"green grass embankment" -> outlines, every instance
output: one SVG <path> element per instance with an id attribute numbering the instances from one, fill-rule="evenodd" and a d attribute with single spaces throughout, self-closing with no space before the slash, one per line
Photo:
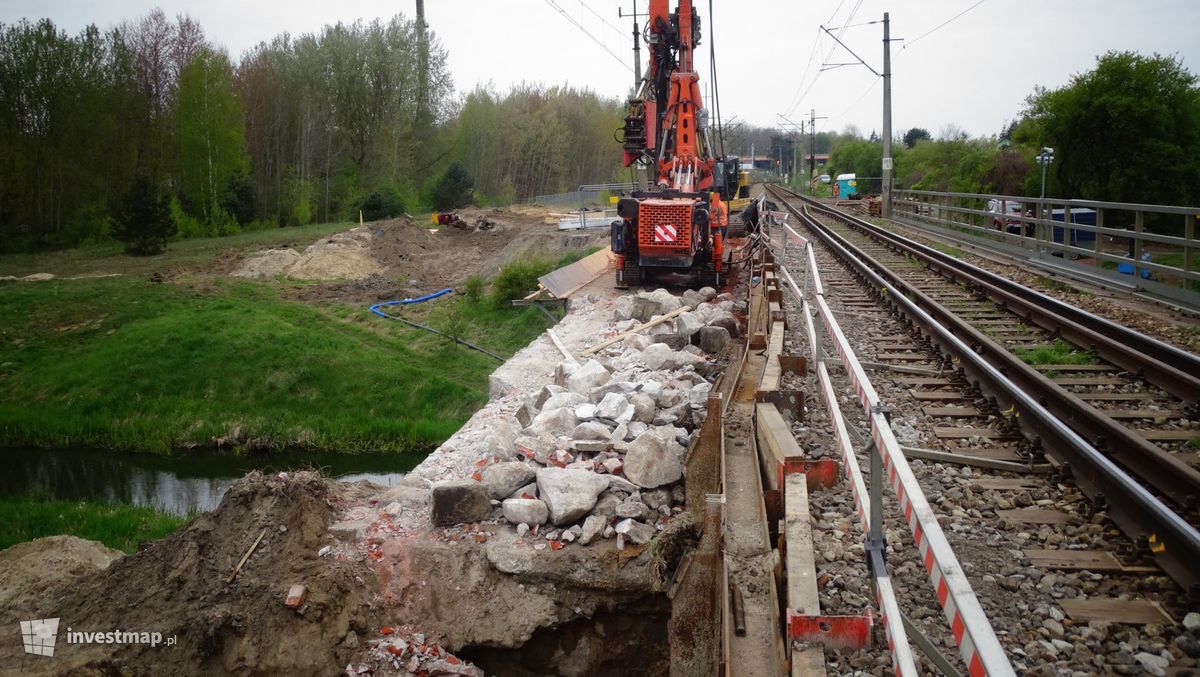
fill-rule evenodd
<path id="1" fill-rule="evenodd" d="M 0 502 L 0 551 L 15 544 L 43 537 L 64 534 L 99 541 L 110 547 L 129 553 L 135 552 L 140 541 L 162 538 L 185 524 L 190 518 L 161 512 L 149 507 L 99 502 L 50 500 L 34 497 L 1 497 Z"/>
<path id="2" fill-rule="evenodd" d="M 170 283 L 152 283 L 144 271 L 198 266 L 230 251 L 229 242 L 249 250 L 279 244 L 281 239 L 305 243 L 326 230 L 310 226 L 308 232 L 282 231 L 173 243 L 165 256 L 134 260 L 101 249 L 55 253 L 37 261 L 0 258 L 0 274 L 22 274 L 40 269 L 59 274 L 122 271 L 121 277 L 0 284 L 0 446 L 68 447 L 79 446 L 157 451 L 212 445 L 221 438 L 250 449 L 298 446 L 329 451 L 428 451 L 452 434 L 487 398 L 487 378 L 498 362 L 431 334 L 371 315 L 365 306 L 291 300 L 288 292 L 301 283 L 280 280 L 259 282 L 185 273 Z M 535 309 L 514 310 L 452 297 L 389 311 L 440 328 L 452 323 L 461 337 L 505 356 L 543 332 L 546 322 Z"/>

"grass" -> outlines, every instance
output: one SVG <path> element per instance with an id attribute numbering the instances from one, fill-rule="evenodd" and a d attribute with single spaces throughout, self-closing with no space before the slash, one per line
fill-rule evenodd
<path id="1" fill-rule="evenodd" d="M 0 295 L 0 446 L 117 448 L 163 452 L 178 448 L 211 446 L 217 438 L 234 436 L 235 445 L 247 450 L 299 447 L 325 451 L 427 452 L 457 430 L 487 399 L 487 378 L 498 362 L 432 334 L 378 318 L 363 307 L 289 300 L 277 282 L 256 282 L 186 275 L 172 284 L 152 283 L 144 275 L 5 284 Z M 432 326 L 461 317 L 461 338 L 507 356 L 543 331 L 547 323 L 536 309 L 513 310 L 452 298 L 391 311 Z M 154 258 L 160 268 L 193 265 L 220 255 L 232 240 L 250 249 L 277 243 L 277 231 L 259 231 L 233 237 L 173 243 L 167 255 Z M 100 263 L 108 254 L 80 251 L 55 253 L 49 257 Z M 144 266 L 146 261 L 121 257 L 107 265 Z M 24 264 L 3 256 L 0 270 L 14 271 Z M 336 227 L 287 230 L 313 237 Z"/>
<path id="2" fill-rule="evenodd" d="M 1056 339 L 1053 344 L 1032 349 L 1022 348 L 1014 348 L 1013 352 L 1024 362 L 1032 366 L 1047 365 L 1078 365 L 1095 363 L 1097 357 L 1090 351 L 1083 351 L 1063 339 Z"/>
<path id="3" fill-rule="evenodd" d="M 149 507 L 100 502 L 51 500 L 38 497 L 0 497 L 0 550 L 19 543 L 42 537 L 65 534 L 101 542 L 110 547 L 129 553 L 135 552 L 140 541 L 162 538 L 179 528 L 191 518 L 161 512 Z"/>
<path id="4" fill-rule="evenodd" d="M 930 246 L 943 253 L 956 258 L 962 258 L 967 255 L 962 249 L 934 241 L 930 241 Z"/>
<path id="5" fill-rule="evenodd" d="M 1077 290 L 1069 284 L 1057 279 L 1042 276 L 1038 276 L 1034 279 L 1036 285 L 1050 291 L 1067 292 L 1077 292 Z"/>

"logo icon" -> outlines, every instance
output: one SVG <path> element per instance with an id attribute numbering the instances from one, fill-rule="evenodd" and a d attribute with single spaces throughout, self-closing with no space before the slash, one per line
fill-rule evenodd
<path id="1" fill-rule="evenodd" d="M 20 622 L 25 653 L 53 657 L 59 623 L 59 618 L 51 618 L 49 619 L 39 619 Z"/>

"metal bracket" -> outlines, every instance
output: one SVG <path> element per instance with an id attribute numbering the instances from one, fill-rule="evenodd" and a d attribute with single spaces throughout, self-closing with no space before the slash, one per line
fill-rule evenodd
<path id="1" fill-rule="evenodd" d="M 804 410 L 805 396 L 803 391 L 797 390 L 774 390 L 772 391 L 758 391 L 755 398 L 756 402 L 774 404 L 781 414 L 785 414 L 793 420 L 804 421 Z"/>
<path id="2" fill-rule="evenodd" d="M 784 486 L 786 475 L 800 473 L 806 476 L 807 488 L 811 491 L 816 488 L 832 488 L 838 484 L 840 476 L 840 466 L 838 462 L 832 459 L 821 459 L 813 460 L 790 457 L 777 465 L 779 486 Z"/>
<path id="3" fill-rule="evenodd" d="M 787 626 L 789 639 L 796 641 L 819 643 L 830 649 L 842 649 L 857 650 L 869 646 L 873 624 L 873 615 L 869 607 L 862 616 L 809 616 L 797 614 L 790 609 L 787 610 Z"/>

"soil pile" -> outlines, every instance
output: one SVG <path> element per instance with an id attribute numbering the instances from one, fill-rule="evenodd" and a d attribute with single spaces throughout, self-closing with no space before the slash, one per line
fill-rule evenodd
<path id="1" fill-rule="evenodd" d="M 22 619 L 61 618 L 54 659 L 24 654 L 17 632 L 0 644 L 0 665 L 19 666 L 20 674 L 148 674 L 205 675 L 229 673 L 327 675 L 340 672 L 360 648 L 357 637 L 379 627 L 369 603 L 374 582 L 366 567 L 319 555 L 335 510 L 362 490 L 357 485 L 340 485 L 309 472 L 265 476 L 255 471 L 232 487 L 217 510 L 198 518 L 182 530 L 102 569 L 105 553 L 73 558 L 82 573 L 63 585 L 34 584 L 37 573 L 22 565 L 32 557 L 53 558 L 65 548 L 78 547 L 63 539 L 44 539 L 5 551 L 0 559 L 2 589 L 24 591 L 0 608 L 0 626 L 13 627 Z M 176 638 L 176 645 L 68 643 L 65 628 L 78 632 L 138 631 Z M 284 605 L 285 597 L 293 583 L 307 586 L 307 600 L 295 610 Z M 260 534 L 264 535 L 232 583 L 225 580 Z"/>
<path id="2" fill-rule="evenodd" d="M 608 231 L 559 231 L 557 225 L 545 223 L 546 212 L 542 209 L 516 208 L 509 209 L 469 210 L 458 212 L 466 227 L 445 226 L 435 230 L 404 217 L 368 223 L 322 239 L 301 251 L 289 248 L 265 250 L 248 255 L 237 264 L 231 275 L 262 280 L 282 275 L 292 279 L 331 282 L 321 289 L 337 297 L 366 298 L 425 293 L 457 285 L 471 275 L 494 276 L 506 262 L 531 255 L 554 261 L 568 251 L 604 245 Z"/>

